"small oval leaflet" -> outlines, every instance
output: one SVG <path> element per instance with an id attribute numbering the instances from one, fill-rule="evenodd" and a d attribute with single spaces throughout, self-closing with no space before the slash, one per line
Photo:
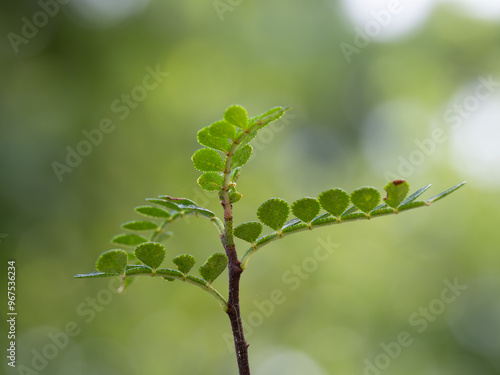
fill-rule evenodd
<path id="1" fill-rule="evenodd" d="M 126 229 L 136 231 L 143 231 L 154 230 L 158 229 L 158 225 L 156 223 L 148 221 L 133 221 L 125 223 L 124 223 L 120 226 L 124 229 Z"/>
<path id="2" fill-rule="evenodd" d="M 196 259 L 191 255 L 187 254 L 183 254 L 178 256 L 173 259 L 173 263 L 177 265 L 178 270 L 184 274 L 185 275 L 190 271 L 196 262 Z"/>
<path id="3" fill-rule="evenodd" d="M 339 217 L 344 213 L 347 208 L 349 204 L 350 199 L 348 194 L 343 189 L 335 188 L 321 193 L 318 197 L 318 199 L 322 207 L 328 212 L 334 216 Z"/>
<path id="4" fill-rule="evenodd" d="M 403 180 L 396 180 L 388 183 L 384 188 L 388 195 L 384 198 L 385 203 L 391 208 L 396 209 L 404 200 L 409 193 L 410 187 L 407 181 Z"/>
<path id="5" fill-rule="evenodd" d="M 237 191 L 232 191 L 228 193 L 230 194 L 229 195 L 230 203 L 235 203 L 242 199 L 242 194 Z"/>
<path id="6" fill-rule="evenodd" d="M 239 225 L 234 228 L 234 235 L 239 238 L 250 243 L 254 243 L 258 238 L 262 232 L 263 227 L 261 223 L 254 221 L 250 222 L 246 222 Z"/>
<path id="7" fill-rule="evenodd" d="M 201 276 L 210 284 L 224 271 L 228 263 L 228 259 L 226 255 L 222 253 L 215 253 L 210 256 L 204 264 L 200 267 L 199 271 Z"/>
<path id="8" fill-rule="evenodd" d="M 194 166 L 197 170 L 204 172 L 213 172 L 222 171 L 224 168 L 223 160 L 217 151 L 209 148 L 206 148 L 197 150 L 193 155 L 192 159 Z"/>
<path id="9" fill-rule="evenodd" d="M 170 218 L 171 215 L 167 211 L 157 207 L 151 206 L 140 206 L 135 208 L 135 211 L 142 215 L 149 217 L 161 219 L 165 219 Z"/>
<path id="10" fill-rule="evenodd" d="M 147 231 L 154 230 L 158 229 L 158 225 L 156 223 L 149 221 L 132 221 L 121 224 L 121 228 L 126 229 L 132 231 Z"/>
<path id="11" fill-rule="evenodd" d="M 215 172 L 205 172 L 199 177 L 197 181 L 200 186 L 205 190 L 210 191 L 219 191 L 222 189 L 223 185 L 223 179 L 221 175 Z"/>
<path id="12" fill-rule="evenodd" d="M 128 256 L 126 251 L 119 249 L 115 249 L 104 252 L 100 255 L 96 263 L 96 269 L 97 271 L 112 275 L 124 275 L 127 265 Z"/>
<path id="13" fill-rule="evenodd" d="M 166 253 L 166 249 L 162 244 L 154 242 L 147 242 L 137 246 L 134 251 L 134 256 L 146 265 L 154 269 L 158 268 L 164 260 Z"/>
<path id="14" fill-rule="evenodd" d="M 248 129 L 248 116 L 246 110 L 242 106 L 236 105 L 228 107 L 225 111 L 224 116 L 224 120 L 240 128 L 244 129 Z"/>
<path id="15" fill-rule="evenodd" d="M 352 202 L 355 206 L 366 214 L 367 214 L 375 208 L 376 208 L 380 201 L 380 194 L 376 188 L 370 187 L 362 187 L 357 189 L 352 192 L 350 197 Z"/>
<path id="16" fill-rule="evenodd" d="M 215 137 L 218 138 L 228 138 L 232 140 L 235 139 L 236 135 L 236 130 L 234 126 L 226 121 L 222 120 L 220 121 L 214 122 L 214 123 L 210 125 L 210 134 Z"/>
<path id="17" fill-rule="evenodd" d="M 291 208 L 294 215 L 299 219 L 306 223 L 310 223 L 320 212 L 320 205 L 317 199 L 309 197 L 305 197 L 294 202 Z"/>
<path id="18" fill-rule="evenodd" d="M 130 246 L 135 246 L 148 241 L 147 240 L 147 239 L 139 235 L 135 234 L 122 234 L 114 237 L 111 241 L 113 243 L 121 245 Z"/>
<path id="19" fill-rule="evenodd" d="M 272 198 L 262 204 L 257 211 L 257 215 L 260 221 L 267 226 L 277 231 L 280 231 L 281 227 L 286 223 L 290 210 L 289 206 L 287 202 L 279 198 Z"/>
<path id="20" fill-rule="evenodd" d="M 228 140 L 223 138 L 218 138 L 211 135 L 210 127 L 205 127 L 198 132 L 197 137 L 198 142 L 202 145 L 210 148 L 219 150 L 225 152 L 229 151 L 230 146 Z"/>
<path id="21" fill-rule="evenodd" d="M 252 154 L 252 150 L 253 150 L 252 146 L 248 144 L 245 145 L 237 149 L 232 159 L 231 164 L 231 169 L 236 169 L 234 168 L 240 167 L 246 164 L 249 160 Z"/>

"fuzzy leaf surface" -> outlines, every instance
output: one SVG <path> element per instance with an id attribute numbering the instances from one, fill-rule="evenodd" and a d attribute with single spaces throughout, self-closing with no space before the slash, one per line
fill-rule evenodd
<path id="1" fill-rule="evenodd" d="M 258 238 L 262 232 L 263 227 L 261 223 L 253 221 L 254 222 L 248 222 L 241 224 L 234 228 L 234 235 L 239 238 L 250 243 L 254 243 Z"/>
<path id="2" fill-rule="evenodd" d="M 169 212 L 160 208 L 152 206 L 140 206 L 135 208 L 135 211 L 144 216 L 160 219 L 167 219 L 171 216 Z"/>
<path id="3" fill-rule="evenodd" d="M 200 267 L 199 271 L 201 276 L 210 284 L 224 271 L 227 266 L 228 262 L 228 258 L 227 258 L 226 254 L 220 253 L 215 253 L 210 256 L 204 264 Z"/>
<path id="4" fill-rule="evenodd" d="M 111 241 L 112 243 L 120 245 L 131 246 L 135 246 L 148 241 L 147 240 L 147 239 L 139 235 L 135 234 L 122 234 L 114 237 Z"/>
<path id="5" fill-rule="evenodd" d="M 156 223 L 149 221 L 132 221 L 130 222 L 124 223 L 120 226 L 124 229 L 126 229 L 136 231 L 145 231 L 158 229 L 158 225 Z"/>
<path id="6" fill-rule="evenodd" d="M 223 171 L 224 167 L 223 161 L 221 157 L 218 152 L 212 149 L 207 148 L 197 150 L 193 155 L 192 159 L 194 166 L 197 170 L 204 172 L 214 172 Z"/>
<path id="7" fill-rule="evenodd" d="M 350 198 L 348 194 L 343 190 L 339 188 L 335 188 L 321 193 L 318 197 L 318 199 L 322 207 L 328 212 L 334 216 L 339 217 L 345 212 L 350 202 Z"/>
<path id="8" fill-rule="evenodd" d="M 305 197 L 294 202 L 291 207 L 293 214 L 299 219 L 306 223 L 309 223 L 317 216 L 321 209 L 320 204 L 317 199 L 309 197 Z"/>
<path id="9" fill-rule="evenodd" d="M 230 145 L 227 139 L 214 137 L 211 133 L 210 127 L 205 127 L 200 130 L 197 135 L 197 139 L 200 144 L 207 147 L 225 152 L 229 151 Z"/>
<path id="10" fill-rule="evenodd" d="M 247 144 L 237 149 L 232 159 L 231 164 L 231 169 L 234 169 L 242 166 L 248 162 L 252 154 L 253 147 Z"/>
<path id="11" fill-rule="evenodd" d="M 218 191 L 222 190 L 223 184 L 223 178 L 219 173 L 213 172 L 205 172 L 198 178 L 197 182 L 204 190 L 211 191 Z"/>
<path id="12" fill-rule="evenodd" d="M 257 215 L 260 221 L 267 226 L 277 231 L 279 231 L 284 224 L 286 223 L 290 210 L 289 206 L 287 202 L 279 198 L 273 198 L 263 203 L 259 208 L 257 212 Z"/>
<path id="13" fill-rule="evenodd" d="M 362 187 L 355 190 L 351 193 L 351 202 L 359 209 L 365 213 L 369 213 L 371 211 L 376 208 L 380 201 L 380 194 L 376 188 L 370 187 Z"/>
<path id="14" fill-rule="evenodd" d="M 105 252 L 100 255 L 96 263 L 96 270 L 107 274 L 118 275 L 124 275 L 126 268 L 128 259 L 126 251 L 119 249 L 111 250 Z"/>
<path id="15" fill-rule="evenodd" d="M 223 120 L 214 123 L 210 125 L 210 134 L 215 137 L 218 138 L 228 138 L 232 140 L 235 139 L 236 135 L 236 130 L 234 126 L 228 122 Z"/>
<path id="16" fill-rule="evenodd" d="M 190 271 L 196 262 L 196 259 L 191 255 L 187 254 L 183 254 L 178 256 L 173 259 L 173 263 L 177 265 L 178 270 L 181 272 L 185 275 Z"/>
<path id="17" fill-rule="evenodd" d="M 234 105 L 227 108 L 224 114 L 224 120 L 231 124 L 243 129 L 248 129 L 248 116 L 246 110 L 242 106 Z"/>
<path id="18" fill-rule="evenodd" d="M 408 194 L 410 187 L 407 181 L 403 180 L 395 180 L 389 183 L 383 188 L 387 192 L 387 196 L 384 199 L 386 205 L 395 209 L 402 203 Z"/>
<path id="19" fill-rule="evenodd" d="M 289 108 L 278 107 L 274 107 L 266 112 L 252 118 L 249 121 L 252 126 L 256 124 L 259 124 L 259 128 L 260 128 L 264 127 L 270 123 L 275 121 L 282 117 L 285 111 L 289 109 Z"/>
<path id="20" fill-rule="evenodd" d="M 134 251 L 134 256 L 146 265 L 154 269 L 158 268 L 164 260 L 166 253 L 166 249 L 162 244 L 154 242 L 147 242 L 137 246 Z"/>

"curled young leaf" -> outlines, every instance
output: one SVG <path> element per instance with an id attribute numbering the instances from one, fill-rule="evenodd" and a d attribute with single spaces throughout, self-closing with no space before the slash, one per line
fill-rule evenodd
<path id="1" fill-rule="evenodd" d="M 173 263 L 177 265 L 178 270 L 184 274 L 185 276 L 190 271 L 196 262 L 196 259 L 191 255 L 187 254 L 183 254 L 178 256 L 173 259 Z"/>
<path id="2" fill-rule="evenodd" d="M 119 249 L 114 250 L 110 250 L 105 252 L 100 255 L 96 263 L 96 269 L 97 271 L 112 275 L 124 275 L 127 265 L 127 261 L 128 259 L 126 251 Z"/>
<path id="3" fill-rule="evenodd" d="M 201 276 L 210 284 L 224 271 L 228 263 L 228 259 L 226 255 L 222 253 L 215 253 L 210 256 L 204 264 L 200 267 L 199 271 Z"/>
<path id="4" fill-rule="evenodd" d="M 248 116 L 246 110 L 242 106 L 234 105 L 227 108 L 224 114 L 224 120 L 231 124 L 243 129 L 248 129 Z"/>
<path id="5" fill-rule="evenodd" d="M 234 169 L 242 166 L 248 162 L 252 154 L 253 147 L 247 144 L 237 149 L 232 159 L 231 164 L 231 169 Z"/>
<path id="6" fill-rule="evenodd" d="M 208 148 L 198 150 L 193 154 L 192 159 L 194 166 L 197 170 L 204 172 L 216 171 L 223 171 L 224 167 L 224 164 L 222 159 L 218 152 L 212 149 Z"/>
<path id="7" fill-rule="evenodd" d="M 293 214 L 299 219 L 306 223 L 310 223 L 318 214 L 320 211 L 320 205 L 317 199 L 308 197 L 305 197 L 294 202 L 291 207 Z"/>
<path id="8" fill-rule="evenodd" d="M 242 194 L 237 191 L 234 190 L 229 192 L 229 197 L 230 203 L 235 203 L 242 199 Z"/>
<path id="9" fill-rule="evenodd" d="M 386 205 L 394 209 L 395 209 L 403 202 L 407 195 L 409 191 L 410 187 L 407 181 L 403 180 L 395 180 L 388 183 L 383 189 L 387 192 L 387 196 L 384 199 Z"/>
<path id="10" fill-rule="evenodd" d="M 210 125 L 210 134 L 215 137 L 218 138 L 228 138 L 232 140 L 236 138 L 236 130 L 234 126 L 226 121 L 222 120 L 214 123 Z"/>
<path id="11" fill-rule="evenodd" d="M 223 179 L 221 175 L 215 172 L 205 172 L 199 177 L 197 181 L 200 186 L 205 190 L 210 191 L 218 191 L 222 190 L 223 184 Z"/>
<path id="12" fill-rule="evenodd" d="M 335 188 L 321 193 L 318 197 L 318 199 L 322 207 L 328 212 L 334 216 L 339 217 L 344 213 L 347 208 L 349 204 L 350 199 L 348 194 L 343 190 L 339 188 Z"/>
<path id="13" fill-rule="evenodd" d="M 140 206 L 135 208 L 135 211 L 144 216 L 160 219 L 167 219 L 171 216 L 169 212 L 160 208 L 152 206 Z"/>
<path id="14" fill-rule="evenodd" d="M 253 221 L 254 222 L 249 222 L 243 223 L 239 225 L 234 228 L 234 235 L 239 238 L 250 243 L 254 243 L 258 238 L 262 232 L 263 227 L 261 223 Z"/>
<path id="15" fill-rule="evenodd" d="M 124 229 L 126 229 L 136 231 L 143 231 L 154 230 L 158 229 L 158 225 L 156 223 L 148 221 L 133 221 L 125 223 L 124 223 L 120 226 Z"/>
<path id="16" fill-rule="evenodd" d="M 162 244 L 155 242 L 147 242 L 139 245 L 135 248 L 134 253 L 137 259 L 144 263 L 145 265 L 154 269 L 158 268 L 164 260 L 166 253 L 166 249 Z"/>
<path id="17" fill-rule="evenodd" d="M 350 197 L 352 202 L 355 206 L 366 214 L 375 209 L 380 201 L 380 194 L 376 188 L 370 187 L 362 187 L 357 189 L 352 192 Z"/>
<path id="18" fill-rule="evenodd" d="M 287 202 L 279 198 L 273 198 L 263 203 L 259 208 L 257 212 L 257 215 L 260 221 L 267 226 L 279 232 L 282 226 L 286 223 L 290 210 L 289 206 Z"/>

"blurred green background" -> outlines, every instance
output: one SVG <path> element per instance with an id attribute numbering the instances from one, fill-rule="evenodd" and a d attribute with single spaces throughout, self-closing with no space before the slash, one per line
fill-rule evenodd
<path id="1" fill-rule="evenodd" d="M 290 202 L 338 186 L 350 191 L 364 184 L 382 188 L 391 178 L 406 178 L 414 189 L 433 183 L 425 198 L 467 179 L 468 185 L 431 208 L 299 234 L 267 246 L 252 259 L 242 281 L 242 312 L 247 325 L 253 374 L 363 374 L 500 375 L 500 261 L 498 221 L 500 182 L 500 8 L 496 2 L 476 1 L 257 1 L 171 2 L 151 0 L 61 0 L 2 2 L 0 14 L 0 169 L 2 173 L 0 239 L 3 270 L 11 259 L 17 262 L 17 369 L 8 367 L 4 356 L 0 372 L 7 374 L 237 374 L 235 360 L 224 339 L 230 331 L 228 319 L 210 296 L 188 285 L 140 278 L 121 296 L 107 280 L 75 280 L 72 275 L 93 271 L 96 256 L 112 247 L 108 239 L 120 232 L 119 223 L 138 218 L 132 210 L 147 198 L 167 194 L 191 199 L 221 215 L 216 195 L 202 193 L 190 157 L 197 148 L 196 131 L 221 117 L 227 105 L 239 103 L 253 116 L 277 105 L 294 107 L 280 122 L 254 141 L 255 155 L 243 172 L 238 185 L 245 198 L 235 206 L 235 223 L 256 219 L 256 208 L 268 198 L 279 196 Z M 175 223 L 175 236 L 167 243 L 168 259 L 185 252 L 196 255 L 199 263 L 221 248 L 215 230 L 206 220 L 192 220 Z M 86 135 L 108 119 L 111 123 L 98 144 L 85 148 Z M 321 241 L 335 243 L 335 251 L 325 260 L 313 261 L 314 251 Z M 259 309 L 277 288 L 285 300 L 263 314 Z M 84 156 L 67 164 L 66 157 L 79 147 Z M 226 295 L 226 278 L 221 277 L 215 284 Z M 290 281 L 296 266 L 308 271 Z M 75 334 L 67 343 L 61 333 L 66 329 Z M 237 243 L 240 254 L 247 248 L 244 242 Z M 450 288 L 455 283 L 468 288 Z"/>

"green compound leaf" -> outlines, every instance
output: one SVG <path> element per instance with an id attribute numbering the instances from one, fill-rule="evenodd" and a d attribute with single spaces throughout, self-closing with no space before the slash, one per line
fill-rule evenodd
<path id="1" fill-rule="evenodd" d="M 136 231 L 143 231 L 154 230 L 158 229 L 158 225 L 156 223 L 148 221 L 133 221 L 125 223 L 124 223 L 120 226 L 124 229 L 126 229 Z"/>
<path id="2" fill-rule="evenodd" d="M 166 249 L 162 244 L 155 242 L 147 242 L 137 246 L 134 251 L 134 256 L 146 265 L 154 269 L 158 268 L 164 260 L 166 253 Z"/>
<path id="3" fill-rule="evenodd" d="M 140 206 L 135 208 L 135 211 L 144 216 L 161 219 L 167 219 L 171 216 L 169 212 L 160 208 L 152 206 Z"/>
<path id="4" fill-rule="evenodd" d="M 461 187 L 465 184 L 466 184 L 466 181 L 463 182 L 439 194 L 431 198 L 427 201 L 427 204 L 430 204 L 439 200 L 443 198 L 452 193 Z"/>
<path id="5" fill-rule="evenodd" d="M 139 235 L 135 234 L 122 234 L 114 237 L 111 241 L 112 243 L 120 245 L 131 246 L 135 246 L 148 241 L 147 240 L 147 239 Z"/>
<path id="6" fill-rule="evenodd" d="M 285 108 L 281 107 L 274 107 L 266 112 L 254 117 L 249 120 L 251 126 L 258 124 L 260 129 L 270 123 L 275 121 L 282 117 L 284 113 L 285 112 L 291 108 L 289 107 Z"/>
<path id="7" fill-rule="evenodd" d="M 205 190 L 210 191 L 218 191 L 222 190 L 223 184 L 223 177 L 219 174 L 215 172 L 205 172 L 199 177 L 197 181 L 200 186 Z"/>
<path id="8" fill-rule="evenodd" d="M 207 148 L 197 150 L 193 155 L 192 159 L 194 166 L 197 170 L 204 172 L 216 171 L 223 171 L 224 167 L 224 164 L 222 159 L 218 152 L 212 149 Z"/>
<path id="9" fill-rule="evenodd" d="M 350 198 L 348 194 L 343 190 L 339 188 L 335 188 L 321 193 L 318 197 L 318 199 L 322 207 L 328 212 L 334 216 L 339 217 L 345 212 L 350 202 Z"/>
<path id="10" fill-rule="evenodd" d="M 228 152 L 230 148 L 230 145 L 227 139 L 214 137 L 215 136 L 211 135 L 210 127 L 205 127 L 200 130 L 197 135 L 197 139 L 200 144 L 207 147 L 225 152 Z"/>
<path id="11" fill-rule="evenodd" d="M 239 238 L 243 240 L 253 244 L 258 238 L 262 232 L 263 227 L 261 223 L 253 221 L 255 222 L 248 222 L 241 224 L 234 228 L 234 235 Z"/>
<path id="12" fill-rule="evenodd" d="M 242 166 L 248 162 L 252 154 L 252 150 L 253 150 L 252 146 L 251 146 L 247 144 L 242 147 L 238 148 L 234 155 L 232 159 L 231 165 L 231 169 L 237 168 Z"/>
<path id="13" fill-rule="evenodd" d="M 222 120 L 214 123 L 210 125 L 209 130 L 210 128 L 210 135 L 217 138 L 228 138 L 232 140 L 236 138 L 236 130 L 234 126 L 228 122 L 226 121 Z"/>
<path id="14" fill-rule="evenodd" d="M 375 188 L 371 187 L 362 187 L 357 189 L 352 192 L 350 197 L 352 202 L 355 206 L 366 214 L 373 210 L 377 206 L 380 201 L 380 193 Z"/>
<path id="15" fill-rule="evenodd" d="M 305 197 L 294 202 L 291 207 L 293 214 L 299 219 L 306 223 L 310 223 L 319 213 L 321 208 L 319 203 L 317 199 L 308 197 Z"/>
<path id="16" fill-rule="evenodd" d="M 178 256 L 173 259 L 173 263 L 177 265 L 178 270 L 184 274 L 185 275 L 190 271 L 196 262 L 196 259 L 191 255 L 187 254 L 183 254 Z"/>
<path id="17" fill-rule="evenodd" d="M 257 212 L 257 215 L 260 221 L 267 226 L 279 232 L 282 226 L 286 223 L 290 210 L 289 206 L 287 202 L 281 199 L 277 198 L 273 198 L 263 203 L 259 208 Z"/>
<path id="18" fill-rule="evenodd" d="M 222 253 L 215 253 L 210 256 L 204 264 L 200 267 L 199 271 L 201 276 L 210 284 L 224 271 L 228 263 L 228 259 L 226 255 Z"/>
<path id="19" fill-rule="evenodd" d="M 383 189 L 387 192 L 387 196 L 384 199 L 386 205 L 395 209 L 403 202 L 407 195 L 410 189 L 408 182 L 404 180 L 395 180 L 388 183 Z"/>
<path id="20" fill-rule="evenodd" d="M 227 108 L 224 114 L 224 120 L 231 124 L 243 129 L 248 129 L 248 116 L 246 110 L 242 107 L 238 105 L 234 105 Z"/>
<path id="21" fill-rule="evenodd" d="M 96 265 L 96 270 L 107 274 L 116 275 L 124 275 L 127 265 L 128 257 L 126 251 L 120 249 L 116 249 L 107 251 L 101 254 L 98 259 Z"/>

